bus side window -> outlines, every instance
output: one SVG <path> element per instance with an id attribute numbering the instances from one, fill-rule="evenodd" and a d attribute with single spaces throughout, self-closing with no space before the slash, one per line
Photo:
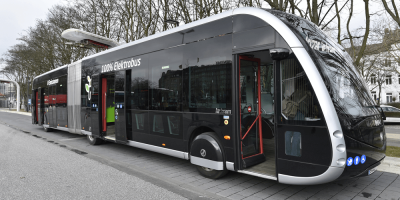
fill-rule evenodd
<path id="1" fill-rule="evenodd" d="M 185 45 L 183 67 L 183 111 L 188 112 L 216 113 L 216 109 L 221 109 L 230 111 L 232 108 L 231 97 L 232 85 L 231 76 L 232 66 L 231 61 L 232 57 L 231 42 L 231 37 L 227 36 L 218 37 Z"/>
<path id="2" fill-rule="evenodd" d="M 150 90 L 150 110 L 159 110 L 178 111 L 182 110 L 181 104 L 182 86 L 182 61 L 183 47 L 176 47 L 174 48 L 168 49 L 157 52 L 150 55 L 150 63 L 149 67 L 150 83 L 149 82 Z"/>

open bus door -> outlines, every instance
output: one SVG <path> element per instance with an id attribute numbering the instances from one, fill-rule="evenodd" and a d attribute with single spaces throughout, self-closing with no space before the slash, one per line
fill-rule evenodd
<path id="1" fill-rule="evenodd" d="M 260 59 L 256 58 L 252 58 L 245 56 L 239 56 L 239 83 L 240 127 L 240 142 L 242 166 L 244 169 L 256 165 L 265 161 L 265 157 L 263 153 L 262 126 L 261 105 L 261 101 L 258 100 L 261 95 L 260 82 Z"/>
<path id="2" fill-rule="evenodd" d="M 38 91 L 37 89 L 33 89 L 32 91 L 31 104 L 31 110 L 32 124 L 37 124 L 38 122 L 38 115 L 37 108 L 38 102 L 37 104 L 38 95 Z"/>
<path id="3" fill-rule="evenodd" d="M 38 123 L 39 125 L 43 125 L 44 113 L 44 93 L 43 95 L 44 88 L 39 87 L 36 94 L 37 94 L 36 102 L 37 114 Z"/>
<path id="4" fill-rule="evenodd" d="M 125 84 L 126 74 L 131 72 L 128 70 L 126 71 L 119 71 L 107 74 L 103 74 L 101 80 L 102 89 L 101 96 L 101 102 L 102 114 L 101 118 L 102 124 L 102 131 L 104 138 L 111 140 L 115 140 L 116 142 L 123 143 L 127 142 L 126 120 L 125 109 Z"/>
<path id="5" fill-rule="evenodd" d="M 101 110 L 99 94 L 99 81 L 100 83 L 99 75 L 93 75 L 91 79 L 92 83 L 90 89 L 91 90 L 89 94 L 90 102 L 91 108 L 90 106 L 91 126 L 91 132 L 93 136 L 100 137 L 101 135 L 101 125 L 100 118 L 101 120 L 100 114 L 99 114 Z"/>

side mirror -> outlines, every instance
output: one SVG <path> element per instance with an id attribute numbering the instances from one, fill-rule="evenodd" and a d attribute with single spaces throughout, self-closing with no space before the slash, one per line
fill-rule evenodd
<path id="1" fill-rule="evenodd" d="M 274 49 L 270 49 L 270 55 L 273 60 L 282 60 L 288 57 L 290 52 L 288 49 L 284 48 L 276 48 Z"/>
<path id="2" fill-rule="evenodd" d="M 382 120 L 386 120 L 386 117 L 383 110 L 380 106 L 374 106 L 381 112 Z"/>

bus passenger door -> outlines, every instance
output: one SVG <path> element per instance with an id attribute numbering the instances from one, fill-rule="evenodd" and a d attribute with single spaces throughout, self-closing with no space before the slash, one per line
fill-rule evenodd
<path id="1" fill-rule="evenodd" d="M 37 108 L 38 104 L 37 101 L 38 95 L 38 91 L 37 89 L 33 89 L 32 91 L 31 104 L 31 112 L 32 120 L 32 124 L 37 124 L 38 122 L 38 117 Z"/>
<path id="2" fill-rule="evenodd" d="M 56 85 L 52 85 L 54 86 L 51 86 L 52 96 L 51 94 L 52 110 L 52 117 L 50 121 L 50 127 L 57 127 L 57 96 Z"/>
<path id="3" fill-rule="evenodd" d="M 115 73 L 111 73 L 109 74 L 103 74 L 102 77 L 102 130 L 103 134 L 102 135 L 107 139 L 111 140 L 115 140 L 115 102 L 114 98 L 115 94 Z"/>
<path id="4" fill-rule="evenodd" d="M 37 93 L 37 99 L 36 104 L 38 116 L 38 123 L 39 125 L 43 125 L 44 115 L 45 110 L 44 109 L 44 95 L 43 93 L 44 89 L 40 87 L 39 86 Z"/>
<path id="5" fill-rule="evenodd" d="M 92 84 L 90 90 L 91 90 L 90 97 L 90 101 L 91 107 L 90 105 L 91 127 L 91 131 L 92 135 L 99 137 L 101 136 L 101 121 L 100 123 L 101 116 L 99 111 L 101 111 L 101 107 L 99 103 L 99 81 L 100 83 L 99 75 L 93 75 L 91 79 L 92 79 Z"/>
<path id="6" fill-rule="evenodd" d="M 48 112 L 49 120 L 49 126 L 52 127 L 57 127 L 57 123 L 56 104 L 56 87 L 54 84 L 53 86 L 49 86 L 49 99 L 48 97 L 49 103 L 49 108 Z"/>
<path id="7" fill-rule="evenodd" d="M 130 70 L 125 70 L 123 71 L 119 71 L 115 72 L 115 91 L 114 95 L 115 99 L 114 98 L 115 106 L 115 133 L 116 141 L 122 143 L 126 143 L 127 141 L 126 126 L 126 114 L 125 109 L 126 111 L 125 96 L 125 88 L 126 79 L 130 79 Z M 129 78 L 126 78 L 128 74 Z M 129 85 L 126 87 L 130 87 L 130 83 Z"/>
<path id="8" fill-rule="evenodd" d="M 247 168 L 256 165 L 265 161 L 265 157 L 263 153 L 262 128 L 262 116 L 259 98 L 261 96 L 260 89 L 260 59 L 256 58 L 252 58 L 245 56 L 239 56 L 239 85 L 240 123 L 240 142 L 242 165 L 243 168 Z"/>

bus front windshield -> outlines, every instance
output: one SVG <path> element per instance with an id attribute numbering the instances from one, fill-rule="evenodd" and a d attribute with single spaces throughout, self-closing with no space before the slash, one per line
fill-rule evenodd
<path id="1" fill-rule="evenodd" d="M 379 111 L 374 107 L 375 103 L 362 77 L 354 66 L 351 58 L 344 48 L 335 42 L 329 37 L 323 33 L 320 29 L 310 22 L 297 16 L 274 10 L 267 10 L 280 19 L 294 32 L 308 52 L 315 63 L 321 75 L 330 94 L 335 107 L 340 119 L 348 119 L 346 120 L 341 120 L 348 125 L 353 126 L 366 117 L 380 115 Z"/>

